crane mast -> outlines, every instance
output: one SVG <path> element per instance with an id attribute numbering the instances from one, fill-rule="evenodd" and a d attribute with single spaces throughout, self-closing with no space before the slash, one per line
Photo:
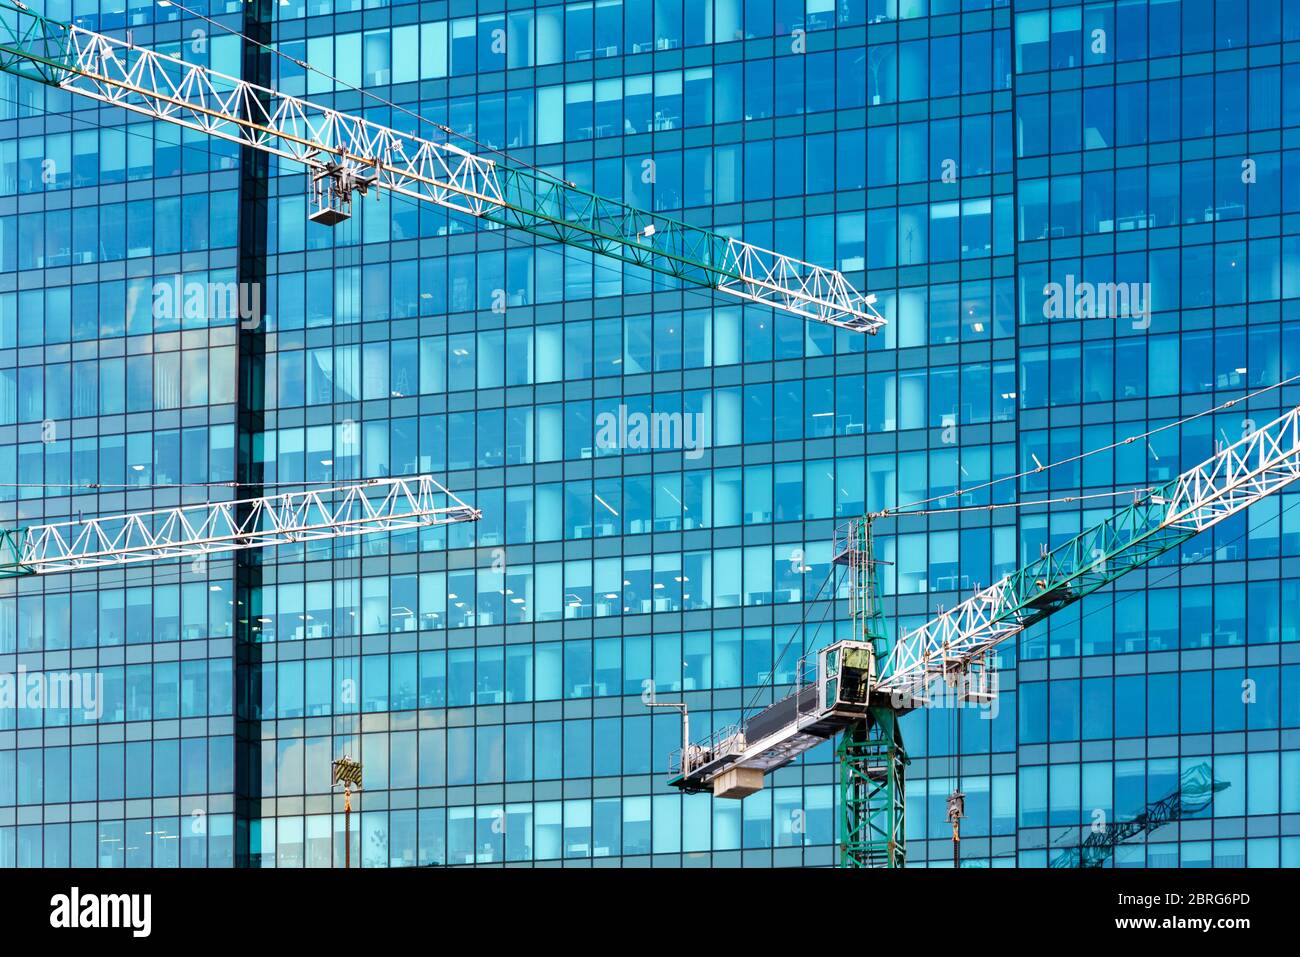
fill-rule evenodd
<path id="1" fill-rule="evenodd" d="M 313 221 L 331 225 L 349 218 L 354 194 L 364 195 L 373 188 L 434 204 L 504 227 L 626 262 L 747 302 L 756 303 L 838 328 L 875 334 L 885 323 L 873 296 L 858 292 L 839 271 L 816 265 L 678 220 L 596 195 L 539 170 L 490 159 L 445 142 L 435 142 L 270 89 L 74 25 L 44 17 L 19 0 L 0 0 L 0 70 L 303 164 L 310 173 Z"/>
<path id="2" fill-rule="evenodd" d="M 466 504 L 428 475 L 405 478 L 387 478 L 346 485 L 223 502 L 197 504 L 56 523 L 38 524 L 14 530 L 0 530 L 0 578 L 98 569 L 166 559 L 196 558 L 216 553 L 374 533 L 399 531 L 478 520 L 482 512 Z"/>
<path id="3" fill-rule="evenodd" d="M 844 866 L 901 866 L 905 859 L 903 773 L 907 760 L 898 724 L 899 717 L 928 703 L 927 694 L 936 681 L 945 680 L 967 699 L 988 700 L 995 692 L 988 681 L 991 652 L 1001 643 L 1096 590 L 1174 550 L 1193 537 L 1300 478 L 1300 407 L 1295 407 L 1140 498 L 1132 504 L 901 637 L 886 655 L 871 543 L 871 515 L 853 521 L 837 535 L 832 560 L 849 568 L 853 636 L 818 650 L 814 669 L 797 668 L 795 690 L 742 723 L 727 728 L 670 756 L 670 784 L 688 793 L 710 791 L 717 797 L 742 798 L 762 787 L 765 776 L 841 731 L 841 849 Z"/>

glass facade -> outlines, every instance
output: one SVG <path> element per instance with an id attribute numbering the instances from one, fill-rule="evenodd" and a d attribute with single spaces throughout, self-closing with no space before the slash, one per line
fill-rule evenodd
<path id="1" fill-rule="evenodd" d="M 850 633 L 843 587 L 827 585 L 835 525 L 870 510 L 944 496 L 929 512 L 879 524 L 884 596 L 895 634 L 1075 534 L 1125 501 L 1090 496 L 1165 480 L 1300 400 L 1300 386 L 1048 470 L 1034 471 L 1300 374 L 1300 3 L 1244 0 L 590 0 L 568 3 L 363 0 L 211 0 L 186 8 L 128 0 L 45 0 L 40 11 L 435 140 L 438 124 L 593 190 L 843 271 L 877 296 L 890 325 L 872 339 L 721 297 L 387 193 L 358 200 L 353 218 L 332 228 L 310 222 L 302 167 L 0 73 L 0 526 L 116 513 L 320 482 L 431 472 L 484 513 L 478 524 L 0 582 L 0 673 L 86 678 L 95 708 L 0 700 L 0 866 L 326 866 L 343 863 L 344 817 L 329 762 L 348 754 L 365 766 L 351 821 L 352 859 L 366 866 L 494 864 L 830 866 L 838 859 L 834 746 L 821 745 L 741 803 L 677 794 L 665 781 L 680 719 L 645 702 L 686 699 L 697 739 L 792 681 L 800 654 Z M 998 709 L 921 709 L 907 716 L 909 865 L 952 866 L 945 800 L 958 780 L 967 800 L 961 854 L 971 866 L 1046 866 L 1101 824 L 1128 820 L 1203 764 L 1222 785 L 1206 808 L 1116 849 L 1115 866 L 1300 866 L 1300 490 L 1276 495 L 1002 648 Z M 1068 495 L 1051 506 L 951 511 Z M 197 14 L 275 46 L 274 56 Z"/>

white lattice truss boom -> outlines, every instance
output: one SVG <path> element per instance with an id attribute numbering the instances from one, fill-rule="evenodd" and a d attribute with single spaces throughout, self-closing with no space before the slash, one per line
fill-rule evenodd
<path id="1" fill-rule="evenodd" d="M 321 169 L 328 159 L 373 168 L 383 188 L 420 200 L 427 200 L 478 217 L 488 206 L 502 203 L 492 160 L 475 156 L 450 144 L 430 142 L 169 56 L 71 25 L 67 35 L 72 66 L 57 85 L 65 90 Z"/>
<path id="2" fill-rule="evenodd" d="M 1051 600 L 1063 604 L 1106 583 L 1257 502 L 1300 477 L 1300 410 L 1299 406 L 1225 448 L 1119 514 L 1125 521 L 1111 520 L 1077 539 L 1048 553 L 1042 559 L 980 591 L 948 611 L 901 637 L 885 660 L 877 688 L 905 709 L 924 699 L 928 685 L 939 675 L 959 673 L 983 663 L 987 652 L 1034 622 L 1042 607 L 1032 604 L 1037 596 L 1058 596 Z"/>
<path id="3" fill-rule="evenodd" d="M 44 22 L 65 31 L 67 50 L 53 67 L 59 88 L 323 170 L 329 160 L 377 177 L 374 185 L 388 191 L 651 268 L 732 296 L 848 330 L 875 333 L 886 321 L 875 307 L 876 296 L 859 293 L 841 273 L 590 194 L 534 171 L 502 165 L 447 143 L 436 143 L 73 25 Z M 5 52 L 22 57 L 21 43 Z"/>
<path id="4" fill-rule="evenodd" d="M 729 237 L 726 243 L 722 276 L 717 285 L 719 291 L 751 301 L 765 303 L 810 319 L 858 331 L 875 332 L 886 322 L 875 307 L 877 296 L 860 294 L 840 272 L 809 264 Z"/>
<path id="5" fill-rule="evenodd" d="M 17 564 L 36 573 L 68 572 L 166 559 L 197 557 L 229 551 L 478 520 L 481 515 L 429 476 L 389 478 L 317 490 L 297 491 L 250 499 L 191 505 L 61 523 L 30 526 L 22 531 Z"/>

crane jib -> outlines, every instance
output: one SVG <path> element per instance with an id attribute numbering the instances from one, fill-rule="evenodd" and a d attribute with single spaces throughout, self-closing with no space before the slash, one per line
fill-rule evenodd
<path id="1" fill-rule="evenodd" d="M 0 69 L 63 90 L 292 160 L 312 169 L 309 220 L 331 227 L 351 217 L 353 195 L 364 195 L 370 186 L 417 201 L 425 202 L 670 276 L 686 285 L 850 331 L 875 333 L 886 324 L 873 296 L 857 291 L 842 273 L 750 244 L 730 236 L 596 195 L 548 173 L 507 160 L 498 161 L 346 114 L 74 25 L 46 18 L 16 0 L 0 0 Z"/>

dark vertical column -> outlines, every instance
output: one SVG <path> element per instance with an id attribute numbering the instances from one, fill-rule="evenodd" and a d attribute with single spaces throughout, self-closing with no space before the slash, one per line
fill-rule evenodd
<path id="1" fill-rule="evenodd" d="M 1010 131 L 1011 141 L 1012 217 L 1012 274 L 1013 278 L 1012 299 L 1014 340 L 1014 376 L 1016 397 L 1013 404 L 1014 448 L 1013 468 L 1016 474 L 1023 470 L 1020 428 L 1019 404 L 1023 399 L 1020 384 L 1020 368 L 1022 299 L 1019 266 L 1019 217 L 1020 171 L 1015 119 L 1018 114 L 1017 93 L 1017 41 L 1016 18 L 1018 13 L 1016 0 L 1011 0 L 1009 14 L 1010 41 L 1009 45 L 1010 67 L 1011 116 Z M 1020 509 L 1015 509 L 1016 520 L 1014 526 L 1017 553 L 1023 540 Z M 1017 865 L 1019 860 L 1021 830 L 1017 821 L 1013 855 Z M 1015 676 L 1019 680 L 1020 655 L 1016 653 Z M 1019 481 L 1010 492 L 1019 498 Z M 1020 786 L 1020 777 L 1017 773 L 1017 790 Z M 1015 562 L 1019 565 L 1021 557 L 1017 554 Z"/>
<path id="2" fill-rule="evenodd" d="M 240 499 L 263 495 L 264 467 L 253 459 L 254 436 L 263 431 L 265 406 L 265 334 L 269 155 L 245 146 L 240 155 L 239 236 L 239 280 L 242 288 L 257 288 L 262 313 L 241 320 L 238 337 L 238 404 L 237 473 Z M 250 822 L 260 816 L 261 676 L 261 646 L 257 644 L 263 557 L 261 548 L 235 552 L 236 633 L 234 670 L 236 695 L 235 750 L 235 862 L 237 867 L 256 866 L 250 845 Z M 262 86 L 271 87 L 271 54 L 257 44 L 271 40 L 271 0 L 252 0 L 245 7 L 243 32 L 258 43 L 244 42 L 241 77 Z"/>

